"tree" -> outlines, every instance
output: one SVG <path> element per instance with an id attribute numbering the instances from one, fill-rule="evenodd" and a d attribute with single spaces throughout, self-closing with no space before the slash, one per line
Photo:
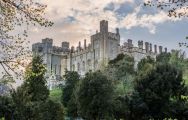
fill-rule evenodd
<path id="1" fill-rule="evenodd" d="M 157 0 L 151 1 L 153 0 L 145 0 L 147 1 L 143 4 L 145 5 L 152 6 L 156 6 L 156 7 L 166 11 L 168 12 L 168 16 L 171 17 L 188 17 L 188 11 L 187 13 L 188 7 L 187 9 L 188 5 L 188 1 L 186 0 L 160 0 L 162 1 Z"/>
<path id="2" fill-rule="evenodd" d="M 142 116 L 146 115 L 149 116 L 154 119 L 164 119 L 165 117 L 169 117 L 168 114 L 170 102 L 174 99 L 181 101 L 181 95 L 185 95 L 187 90 L 187 89 L 182 78 L 182 71 L 171 65 L 167 63 L 165 64 L 160 64 L 162 63 L 158 64 L 149 72 L 145 75 L 139 76 L 136 78 L 135 91 L 139 94 L 137 95 L 141 100 L 141 106 L 142 104 L 146 107 L 143 108 L 148 108 L 148 110 L 143 110 L 146 112 Z"/>
<path id="3" fill-rule="evenodd" d="M 39 115 L 38 120 L 43 120 L 41 119 L 46 120 L 64 120 L 64 116 L 62 104 L 55 102 L 51 100 L 47 100 L 44 104 L 43 102 L 42 105 L 40 107 L 40 111 Z"/>
<path id="4" fill-rule="evenodd" d="M 171 57 L 171 53 L 166 53 L 164 52 L 156 56 L 156 62 L 167 63 L 169 63 Z"/>
<path id="5" fill-rule="evenodd" d="M 65 85 L 62 90 L 63 91 L 62 94 L 63 92 L 62 97 L 62 102 L 65 107 L 67 107 L 68 102 L 71 100 L 71 96 L 73 95 L 73 92 L 75 88 L 77 83 L 78 83 L 80 79 L 80 75 L 75 71 L 66 71 L 64 77 L 65 81 L 66 81 Z"/>
<path id="6" fill-rule="evenodd" d="M 188 61 L 185 57 L 185 52 L 177 51 L 179 50 L 174 50 L 173 52 L 172 50 L 171 56 L 169 62 L 170 64 L 175 65 L 178 69 L 182 69 L 184 73 L 187 69 L 188 67 Z"/>
<path id="7" fill-rule="evenodd" d="M 13 114 L 13 108 L 14 110 L 13 106 L 13 103 L 11 98 L 9 97 L 11 96 L 0 96 L 0 107 L 1 105 L 0 110 L 0 119 L 3 118 L 6 120 L 10 120 L 12 118 Z"/>
<path id="8" fill-rule="evenodd" d="M 79 108 L 82 117 L 87 119 L 94 120 L 98 120 L 103 119 L 107 117 L 111 117 L 108 119 L 112 118 L 112 106 L 113 88 L 112 81 L 108 80 L 106 76 L 105 76 L 99 71 L 95 72 L 91 72 L 87 73 L 81 82 L 80 87 L 78 94 Z"/>
<path id="9" fill-rule="evenodd" d="M 120 78 L 129 74 L 134 74 L 135 70 L 134 72 L 134 58 L 130 56 L 125 54 L 126 55 L 122 54 L 120 54 L 113 60 L 109 61 L 109 67 L 107 69 L 107 71 L 111 71 L 109 70 L 108 69 L 114 69 L 114 72 L 111 74 L 115 74 L 115 78 L 121 79 Z"/>
<path id="10" fill-rule="evenodd" d="M 152 68 L 155 63 L 155 60 L 149 56 L 145 57 L 147 58 L 140 59 L 142 60 L 138 62 L 140 63 L 137 64 L 138 73 L 139 72 L 143 71 L 143 72 L 147 73 L 147 71 L 148 71 Z"/>
<path id="11" fill-rule="evenodd" d="M 23 120 L 34 119 L 38 118 L 40 111 L 40 107 L 42 103 L 46 102 L 46 99 L 47 101 L 49 95 L 49 91 L 46 85 L 46 80 L 44 77 L 46 70 L 43 64 L 43 61 L 41 57 L 39 56 L 34 56 L 32 61 L 31 63 L 26 70 L 25 80 L 22 86 L 20 86 L 17 90 L 12 93 L 12 98 L 15 105 L 15 111 L 14 113 L 15 119 L 21 119 Z"/>
<path id="12" fill-rule="evenodd" d="M 43 17 L 44 13 L 44 11 L 47 6 L 33 1 L 35 0 L 0 0 L 0 22 L 1 20 L 0 27 L 0 45 L 1 49 L 0 51 L 3 57 L 0 58 L 0 64 L 4 70 L 5 72 L 2 73 L 10 75 L 14 73 L 19 76 L 22 72 L 24 66 L 25 67 L 27 63 L 28 57 L 32 56 L 29 53 L 29 47 L 26 45 L 30 42 L 26 41 L 26 39 L 28 36 L 27 34 L 28 26 L 38 24 L 42 26 L 51 26 L 53 23 L 49 21 Z M 15 34 L 19 28 L 19 27 L 23 27 L 20 30 L 19 34 Z"/>
<path id="13" fill-rule="evenodd" d="M 48 98 L 49 94 L 49 91 L 47 87 L 47 82 L 44 76 L 46 72 L 46 69 L 44 63 L 43 65 L 43 61 L 41 57 L 37 55 L 38 56 L 34 56 L 33 59 L 31 63 L 31 65 L 29 65 L 26 71 L 25 79 L 26 79 L 25 83 L 24 84 L 26 87 L 28 93 L 31 98 L 32 101 L 44 101 Z"/>

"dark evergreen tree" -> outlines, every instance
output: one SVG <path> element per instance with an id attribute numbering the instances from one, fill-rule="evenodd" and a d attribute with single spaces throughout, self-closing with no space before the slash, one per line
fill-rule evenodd
<path id="1" fill-rule="evenodd" d="M 148 111 L 144 110 L 146 112 L 144 113 L 146 116 L 150 116 L 155 119 L 164 119 L 165 117 L 169 117 L 168 114 L 169 107 L 168 106 L 172 99 L 181 100 L 181 95 L 185 95 L 186 93 L 186 88 L 184 84 L 184 82 L 182 78 L 182 71 L 176 68 L 169 64 L 157 64 L 152 70 L 145 75 L 141 75 L 137 77 L 135 87 L 135 91 L 139 94 L 136 96 L 140 97 L 140 98 L 143 103 L 140 103 L 146 107 L 143 108 L 148 108 Z"/>
<path id="2" fill-rule="evenodd" d="M 44 119 L 48 120 L 47 117 L 54 119 L 61 120 L 63 115 L 63 111 L 61 105 L 62 104 L 51 102 L 53 101 L 48 100 L 49 96 L 49 91 L 46 85 L 46 80 L 44 77 L 46 70 L 41 57 L 39 56 L 34 56 L 32 62 L 28 67 L 26 71 L 25 80 L 22 86 L 18 87 L 16 91 L 13 91 L 12 96 L 13 102 L 15 107 L 14 112 L 14 119 L 17 120 L 39 120 Z"/>
<path id="3" fill-rule="evenodd" d="M 11 120 L 13 116 L 14 108 L 12 100 L 10 97 L 11 96 L 0 96 L 0 119 L 3 118 L 6 120 Z"/>
<path id="4" fill-rule="evenodd" d="M 100 71 L 96 71 L 98 72 L 90 72 L 86 74 L 82 81 L 80 85 L 80 88 L 78 93 L 78 97 L 80 108 L 81 116 L 87 119 L 92 120 L 98 120 L 103 119 L 110 116 L 108 119 L 112 118 L 112 105 L 113 91 L 113 86 L 111 81 L 107 79 L 107 77 L 103 75 Z"/>
<path id="5" fill-rule="evenodd" d="M 71 96 L 73 95 L 73 92 L 75 88 L 77 83 L 79 82 L 80 78 L 79 74 L 75 71 L 66 71 L 64 77 L 65 81 L 66 81 L 65 85 L 62 89 L 63 93 L 62 91 L 63 95 L 62 93 L 62 98 L 61 100 L 64 106 L 67 107 L 68 102 L 71 100 Z"/>
<path id="6" fill-rule="evenodd" d="M 38 120 L 64 120 L 63 106 L 59 103 L 55 102 L 51 100 L 47 100 L 45 103 L 41 104 L 40 109 L 40 113 L 38 117 Z"/>

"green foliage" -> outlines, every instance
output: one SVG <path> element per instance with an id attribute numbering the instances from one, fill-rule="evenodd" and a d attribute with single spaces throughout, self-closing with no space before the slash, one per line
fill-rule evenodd
<path id="1" fill-rule="evenodd" d="M 59 103 L 57 102 L 55 102 L 51 100 L 47 100 L 46 102 L 40 105 L 40 113 L 38 117 L 38 120 L 64 120 L 63 106 Z"/>
<path id="2" fill-rule="evenodd" d="M 69 101 L 70 100 L 73 93 L 73 91 L 77 83 L 80 79 L 80 77 L 78 73 L 74 71 L 66 71 L 64 77 L 65 81 L 66 81 L 65 85 L 62 90 L 63 91 L 62 98 L 63 99 L 61 99 L 64 106 L 67 107 L 67 105 Z"/>
<path id="3" fill-rule="evenodd" d="M 113 91 L 113 86 L 111 81 L 107 79 L 107 77 L 103 75 L 100 71 L 96 71 L 98 72 L 91 72 L 87 73 L 81 82 L 80 87 L 78 94 L 79 108 L 80 108 L 81 116 L 87 119 L 93 120 L 105 118 L 112 115 L 112 105 Z"/>
<path id="4" fill-rule="evenodd" d="M 149 69 L 152 69 L 154 64 L 155 64 L 155 60 L 149 56 L 148 56 L 145 58 L 141 59 L 141 60 L 137 65 L 138 72 L 142 72 L 146 73 L 151 70 Z"/>
<path id="5" fill-rule="evenodd" d="M 60 89 L 54 89 L 50 91 L 50 95 L 49 96 L 52 101 L 57 102 L 61 102 L 61 96 L 63 93 L 61 92 L 64 92 Z"/>
<path id="6" fill-rule="evenodd" d="M 173 66 L 169 64 L 157 64 L 155 68 L 153 68 L 150 72 L 143 76 L 139 76 L 136 78 L 135 91 L 138 92 L 138 97 L 142 98 L 141 99 L 141 100 L 145 106 L 145 108 L 148 108 L 148 111 L 144 110 L 142 110 L 146 112 L 147 116 L 150 116 L 155 119 L 162 119 L 166 117 L 166 113 L 168 112 L 169 108 L 169 102 L 171 102 L 171 98 L 178 100 L 181 100 L 181 95 L 184 95 L 186 92 L 186 88 L 183 81 L 182 76 L 182 71 L 177 69 Z"/>
<path id="7" fill-rule="evenodd" d="M 65 85 L 62 89 L 63 92 L 61 93 L 63 93 L 61 97 L 61 100 L 64 106 L 67 107 L 67 115 L 74 118 L 77 117 L 78 117 L 78 112 L 77 97 L 76 99 L 77 95 L 76 92 L 77 86 L 80 80 L 80 77 L 78 73 L 74 71 L 66 71 L 64 77 L 66 81 Z"/>
<path id="8" fill-rule="evenodd" d="M 114 64 L 121 60 L 123 60 L 125 56 L 124 54 L 120 54 L 114 59 L 109 61 L 109 64 Z"/>
<path id="9" fill-rule="evenodd" d="M 156 62 L 166 63 L 170 63 L 169 62 L 171 58 L 171 53 L 166 53 L 164 52 L 156 56 Z"/>
<path id="10" fill-rule="evenodd" d="M 28 93 L 30 97 L 31 95 L 31 101 L 45 101 L 48 97 L 49 95 L 49 91 L 46 85 L 46 83 L 47 83 L 45 78 L 44 77 L 46 70 L 44 64 L 43 66 L 43 61 L 41 57 L 39 56 L 34 56 L 30 67 L 26 72 L 26 76 L 25 78 L 26 80 L 24 84 L 26 86 L 26 90 Z"/>
<path id="11" fill-rule="evenodd" d="M 123 81 L 127 81 L 127 79 L 130 75 L 134 76 L 135 71 L 134 66 L 134 58 L 128 55 L 120 54 L 115 58 L 116 59 L 110 61 L 109 64 L 109 65 L 103 72 L 108 78 L 109 79 L 113 80 L 116 85 L 116 83 L 119 84 L 119 82 Z"/>
<path id="12" fill-rule="evenodd" d="M 176 68 L 181 69 L 184 71 L 182 72 L 186 72 L 186 71 L 188 68 L 188 60 L 186 59 L 185 58 L 185 53 L 181 53 L 181 51 L 175 50 L 171 53 L 171 59 L 170 57 L 169 63 L 175 66 Z"/>
<path id="13" fill-rule="evenodd" d="M 7 120 L 10 120 L 13 114 L 13 107 L 14 109 L 13 104 L 11 98 L 7 96 L 0 96 L 0 119 L 3 118 Z"/>
<path id="14" fill-rule="evenodd" d="M 49 119 L 60 120 L 62 119 L 63 120 L 63 111 L 62 107 L 60 103 L 53 102 L 52 100 L 48 100 L 49 98 L 49 90 L 48 90 L 46 85 L 46 81 L 44 77 L 45 72 L 45 68 L 42 61 L 41 57 L 35 55 L 31 64 L 27 69 L 26 72 L 25 80 L 22 86 L 18 87 L 16 91 L 13 91 L 12 96 L 13 104 L 15 108 L 14 109 L 14 119 L 17 120 L 37 120 L 44 119 L 48 120 Z"/>

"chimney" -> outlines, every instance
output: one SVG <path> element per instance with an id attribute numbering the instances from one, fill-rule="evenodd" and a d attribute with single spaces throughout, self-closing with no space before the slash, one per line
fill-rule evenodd
<path id="1" fill-rule="evenodd" d="M 157 45 L 154 45 L 155 51 L 153 52 L 157 53 Z"/>
<path id="2" fill-rule="evenodd" d="M 145 48 L 147 54 L 149 51 L 149 43 L 147 42 L 145 42 Z"/>
<path id="3" fill-rule="evenodd" d="M 162 46 L 159 46 L 159 52 L 161 55 L 162 51 Z"/>
<path id="4" fill-rule="evenodd" d="M 84 49 L 86 49 L 86 38 L 84 41 Z"/>
<path id="5" fill-rule="evenodd" d="M 165 48 L 165 53 L 167 53 L 167 48 Z"/>
<path id="6" fill-rule="evenodd" d="M 152 52 L 152 44 L 150 42 L 150 52 Z"/>

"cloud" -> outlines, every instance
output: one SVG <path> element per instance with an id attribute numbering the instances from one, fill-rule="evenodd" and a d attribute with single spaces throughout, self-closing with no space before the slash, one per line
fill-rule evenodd
<path id="1" fill-rule="evenodd" d="M 33 28 L 32 32 L 32 36 L 39 41 L 44 37 L 52 37 L 57 44 L 63 41 L 69 41 L 73 45 L 77 45 L 78 41 L 83 41 L 86 37 L 88 40 L 90 36 L 96 32 L 96 30 L 99 30 L 99 21 L 104 19 L 109 21 L 109 26 L 110 31 L 114 31 L 116 27 L 130 29 L 134 27 L 138 27 L 147 28 L 151 34 L 155 34 L 157 29 L 156 25 L 164 23 L 168 21 L 176 21 L 180 19 L 173 19 L 168 17 L 164 11 L 158 11 L 157 13 L 147 14 L 143 12 L 142 13 L 143 9 L 139 3 L 137 6 L 138 0 L 75 0 L 55 0 L 57 1 L 51 0 L 41 0 L 41 2 L 47 5 L 46 16 L 55 23 L 53 27 L 45 29 Z M 123 9 L 128 5 L 133 7 L 133 12 L 129 13 L 126 12 L 127 9 Z M 112 3 L 114 8 L 109 10 L 104 10 Z M 141 4 L 144 0 L 139 0 Z M 119 10 L 122 12 L 117 12 Z"/>
<path id="2" fill-rule="evenodd" d="M 131 29 L 133 27 L 139 27 L 148 28 L 150 33 L 155 34 L 156 30 L 156 26 L 159 24 L 166 23 L 164 22 L 170 21 L 174 21 L 174 22 L 182 19 L 178 18 L 170 17 L 168 17 L 166 12 L 162 11 L 160 11 L 155 14 L 143 14 L 141 15 L 139 14 L 140 10 L 141 7 L 137 7 L 134 12 L 129 14 L 126 17 L 125 16 L 121 22 L 121 27 L 125 27 L 127 29 Z"/>

